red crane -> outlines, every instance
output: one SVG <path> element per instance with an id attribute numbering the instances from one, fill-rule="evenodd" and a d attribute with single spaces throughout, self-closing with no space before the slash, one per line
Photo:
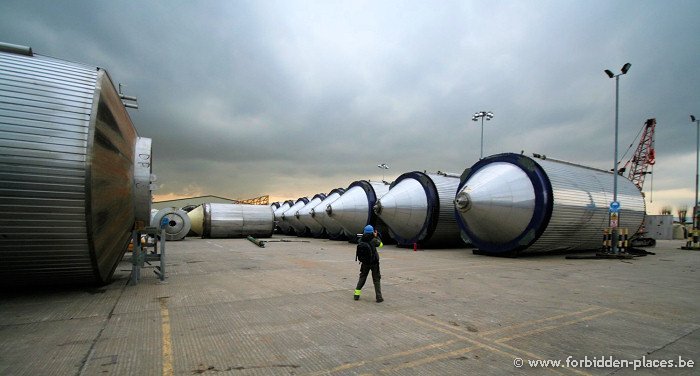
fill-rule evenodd
<path id="1" fill-rule="evenodd" d="M 654 136 L 655 132 L 656 121 L 653 117 L 652 119 L 647 119 L 642 130 L 642 136 L 635 152 L 630 159 L 620 171 L 621 173 L 629 167 L 628 179 L 632 181 L 640 190 L 642 190 L 645 178 L 646 175 L 652 173 L 647 170 L 655 164 Z"/>

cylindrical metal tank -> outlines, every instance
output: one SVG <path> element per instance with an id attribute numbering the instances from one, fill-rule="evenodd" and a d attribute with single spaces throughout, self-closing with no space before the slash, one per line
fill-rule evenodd
<path id="1" fill-rule="evenodd" d="M 385 228 L 386 225 L 379 220 L 373 210 L 376 201 L 387 193 L 389 189 L 389 184 L 382 182 L 373 182 L 362 180 L 352 182 L 343 195 L 333 202 L 327 205 L 326 212 L 331 218 L 339 223 L 349 235 L 353 237 L 357 234 L 361 234 L 365 226 L 369 224 L 379 228 Z M 387 232 L 382 232 L 382 235 L 389 240 Z"/>
<path id="2" fill-rule="evenodd" d="M 532 158 L 520 154 L 506 153 L 484 158 L 475 164 L 469 173 L 461 182 L 455 199 L 456 213 L 459 225 L 480 252 L 492 255 L 514 255 L 526 253 L 573 250 L 599 249 L 602 244 L 602 232 L 609 224 L 609 207 L 613 199 L 613 176 L 611 172 L 537 156 Z M 642 194 L 632 182 L 623 177 L 618 177 L 618 200 L 621 206 L 619 227 L 629 229 L 630 234 L 636 233 L 643 223 L 645 212 L 645 204 Z"/>
<path id="3" fill-rule="evenodd" d="M 326 194 L 320 193 L 313 196 L 312 198 L 307 204 L 297 211 L 296 218 L 307 227 L 311 236 L 318 238 L 324 236 L 324 227 L 318 222 L 314 219 L 312 214 L 312 210 L 326 198 Z"/>
<path id="4" fill-rule="evenodd" d="M 152 202 L 153 181 L 156 179 L 152 173 L 152 139 L 139 136 L 136 140 L 134 162 L 134 189 L 135 195 L 134 208 L 136 221 L 141 221 L 144 225 L 150 222 L 151 217 L 150 214 Z"/>
<path id="5" fill-rule="evenodd" d="M 307 197 L 301 197 L 286 211 L 282 215 L 282 221 L 288 224 L 294 230 L 294 234 L 298 236 L 308 236 L 309 230 L 296 216 L 297 212 L 307 204 L 308 204 L 309 200 Z"/>
<path id="6" fill-rule="evenodd" d="M 454 214 L 454 197 L 460 182 L 459 175 L 450 174 L 439 172 L 434 174 L 415 171 L 402 174 L 392 183 L 388 192 L 378 200 L 374 208 L 375 213 L 387 224 L 391 235 L 399 245 L 408 246 L 416 243 L 424 247 L 447 247 L 464 246 Z"/>
<path id="7" fill-rule="evenodd" d="M 294 201 L 290 200 L 286 200 L 280 204 L 279 208 L 274 210 L 274 217 L 275 223 L 282 233 L 285 234 L 290 235 L 294 233 L 293 229 L 288 222 L 283 220 L 283 215 L 293 204 L 294 206 Z"/>
<path id="8" fill-rule="evenodd" d="M 342 226 L 327 215 L 326 210 L 327 206 L 339 198 L 346 190 L 342 188 L 337 188 L 330 191 L 324 200 L 312 209 L 311 210 L 311 214 L 312 218 L 323 226 L 328 237 L 333 240 L 340 239 L 345 237 L 345 232 Z"/>
<path id="9" fill-rule="evenodd" d="M 137 132 L 108 74 L 104 69 L 33 54 L 28 47 L 21 53 L 0 44 L 0 224 L 0 284 L 107 283 L 127 249 L 135 219 L 134 159 Z"/>
<path id="10" fill-rule="evenodd" d="M 272 236 L 274 225 L 274 218 L 272 207 L 265 205 L 233 204 L 217 203 L 206 203 L 198 207 L 188 213 L 192 223 L 193 229 L 200 234 L 204 238 L 240 238 L 251 236 L 258 238 L 268 238 Z"/>
<path id="11" fill-rule="evenodd" d="M 192 226 L 188 213 L 180 209 L 173 207 L 160 209 L 151 220 L 151 226 L 154 227 L 159 228 L 164 217 L 168 219 L 168 224 L 165 228 L 166 236 L 166 240 L 171 241 L 181 240 L 184 239 L 191 229 Z"/>

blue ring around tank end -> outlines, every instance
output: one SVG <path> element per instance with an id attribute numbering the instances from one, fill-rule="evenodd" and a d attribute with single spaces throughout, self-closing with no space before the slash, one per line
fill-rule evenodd
<path id="1" fill-rule="evenodd" d="M 509 256 L 515 255 L 535 242 L 545 230 L 551 218 L 553 206 L 552 187 L 547 175 L 540 165 L 532 158 L 520 154 L 510 153 L 504 153 L 487 157 L 474 164 L 469 172 L 459 184 L 456 195 L 463 189 L 470 177 L 489 164 L 497 162 L 503 162 L 512 164 L 520 168 L 529 178 L 533 186 L 535 197 L 535 204 L 533 216 L 524 231 L 512 241 L 501 244 L 496 244 L 479 239 L 468 227 L 463 221 L 456 207 L 454 213 L 458 224 L 474 245 L 483 253 L 492 255 Z M 530 239 L 525 238 L 534 231 L 534 236 Z"/>

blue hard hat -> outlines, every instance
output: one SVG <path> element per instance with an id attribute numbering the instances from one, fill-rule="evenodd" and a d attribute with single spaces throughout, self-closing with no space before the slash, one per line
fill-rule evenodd
<path id="1" fill-rule="evenodd" d="M 364 234 L 373 233 L 374 231 L 374 230 L 373 226 L 369 225 L 368 225 L 366 226 L 365 227 L 363 232 Z"/>

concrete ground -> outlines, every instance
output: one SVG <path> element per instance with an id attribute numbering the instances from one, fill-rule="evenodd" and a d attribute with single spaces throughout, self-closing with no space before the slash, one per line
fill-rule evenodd
<path id="1" fill-rule="evenodd" d="M 562 254 L 512 259 L 473 255 L 470 249 L 428 250 L 415 252 L 390 246 L 383 247 L 381 265 L 384 303 L 376 303 L 370 277 L 359 301 L 351 299 L 360 267 L 354 262 L 354 245 L 337 241 L 289 238 L 295 242 L 271 242 L 261 249 L 244 239 L 209 240 L 190 238 L 184 241 L 167 243 L 168 278 L 163 284 L 147 269 L 139 285 L 127 286 L 130 269 L 128 256 L 116 270 L 114 282 L 105 287 L 4 291 L 0 295 L 0 375 L 312 375 L 393 374 L 399 375 L 608 374 L 624 375 L 700 374 L 700 252 L 678 250 L 683 241 L 660 241 L 654 255 L 627 260 L 566 260 Z M 634 368 L 610 362 L 636 361 L 642 366 L 672 360 L 677 364 L 679 360 L 695 363 L 693 368 Z M 562 362 L 559 368 L 530 364 L 536 360 Z"/>

